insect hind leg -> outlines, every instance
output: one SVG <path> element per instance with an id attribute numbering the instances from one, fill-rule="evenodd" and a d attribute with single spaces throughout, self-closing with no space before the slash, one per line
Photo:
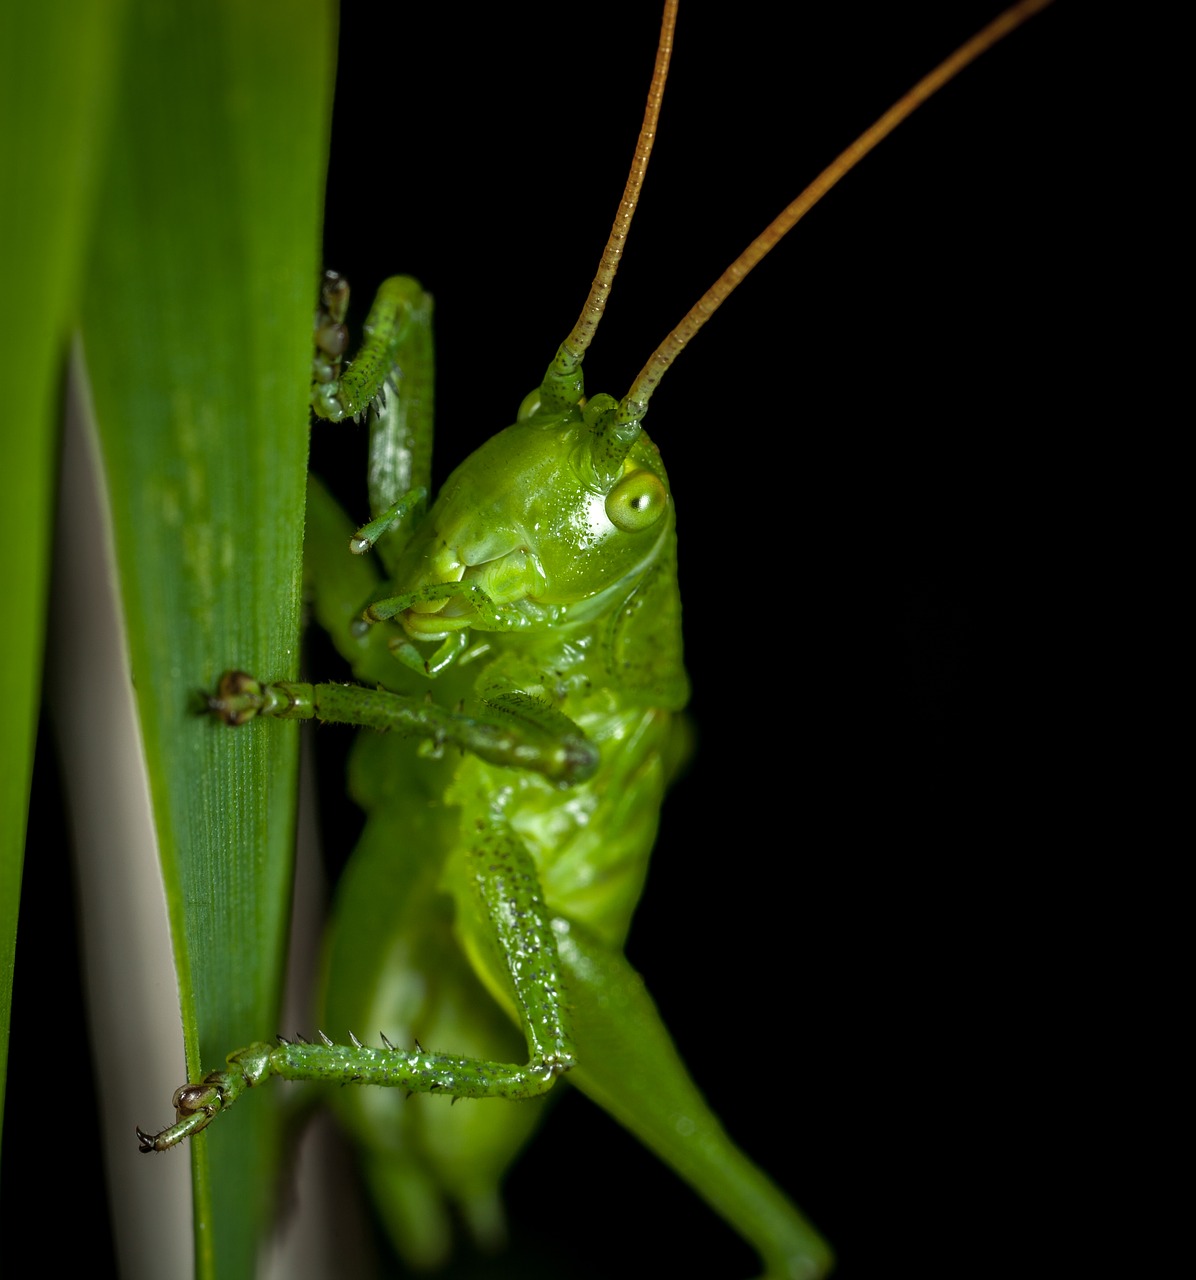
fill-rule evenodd
<path id="1" fill-rule="evenodd" d="M 400 1049 L 384 1037 L 381 1049 L 366 1045 L 350 1032 L 350 1045 L 336 1044 L 321 1031 L 319 1043 L 298 1042 L 256 1043 L 230 1054 L 223 1070 L 210 1073 L 201 1083 L 185 1085 L 175 1092 L 176 1122 L 156 1134 L 137 1129 L 141 1152 L 167 1150 L 204 1129 L 246 1091 L 275 1075 L 287 1080 L 399 1087 L 413 1093 L 443 1093 L 455 1098 L 524 1100 L 543 1095 L 576 1060 L 565 1007 L 559 954 L 531 854 L 497 813 L 478 826 L 465 857 L 475 910 L 467 934 L 472 945 L 482 938 L 490 973 L 494 956 L 504 971 L 506 992 L 513 995 L 528 1048 L 528 1060 L 522 1064 L 497 1062 L 430 1052 L 418 1044 L 411 1050 Z"/>

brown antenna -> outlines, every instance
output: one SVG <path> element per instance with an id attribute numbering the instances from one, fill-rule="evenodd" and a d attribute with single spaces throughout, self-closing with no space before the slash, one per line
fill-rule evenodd
<path id="1" fill-rule="evenodd" d="M 557 391 L 562 397 L 562 406 L 576 404 L 580 396 L 579 369 L 585 352 L 592 340 L 602 316 L 623 251 L 628 232 L 639 198 L 655 138 L 672 49 L 679 0 L 666 0 L 653 74 L 634 156 L 620 203 L 589 294 L 573 329 L 558 349 L 541 390 L 542 399 L 549 402 Z"/>
<path id="2" fill-rule="evenodd" d="M 966 66 L 1048 4 L 1052 0 L 1021 0 L 996 18 L 929 73 L 850 145 L 743 251 L 657 348 L 636 378 L 620 407 L 619 419 L 624 422 L 638 422 L 646 412 L 651 393 L 676 356 L 748 274 L 791 229 L 826 193 L 885 137 Z"/>
<path id="3" fill-rule="evenodd" d="M 635 153 L 615 219 L 588 297 L 571 332 L 562 345 L 580 359 L 592 340 L 603 313 L 624 248 L 628 232 L 639 198 L 655 138 L 672 50 L 678 0 L 668 0 L 665 6 L 653 74 Z"/>

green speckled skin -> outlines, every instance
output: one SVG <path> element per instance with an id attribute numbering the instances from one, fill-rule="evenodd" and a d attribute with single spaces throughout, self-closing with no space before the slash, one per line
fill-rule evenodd
<path id="1" fill-rule="evenodd" d="M 350 541 L 355 550 L 375 545 L 380 566 L 345 547 L 351 524 L 318 482 L 310 485 L 306 569 L 314 611 L 362 685 L 268 683 L 228 672 L 210 706 L 231 725 L 255 718 L 316 718 L 372 728 L 356 744 L 350 767 L 351 792 L 368 818 L 339 890 L 328 942 L 321 1024 L 341 1042 L 258 1044 L 230 1055 L 226 1068 L 176 1095 L 177 1124 L 141 1140 L 145 1150 L 164 1150 L 203 1128 L 248 1088 L 269 1077 L 386 1086 L 336 1090 L 337 1109 L 361 1147 L 368 1180 L 396 1248 L 413 1266 L 433 1266 L 449 1253 L 454 1212 L 484 1248 L 502 1241 L 501 1179 L 544 1110 L 533 1103 L 564 1073 L 661 1155 L 754 1244 L 775 1276 L 816 1276 L 829 1265 L 827 1248 L 772 1184 L 735 1148 L 701 1099 L 622 948 L 643 885 L 663 797 L 687 750 L 675 516 L 666 471 L 632 409 L 604 395 L 585 400 L 577 361 L 558 359 L 511 424 L 461 463 L 427 508 L 431 448 L 430 304 L 413 280 L 386 282 L 368 322 L 365 355 L 344 370 L 317 363 L 316 411 L 371 418 L 371 523 Z M 385 1028 L 382 1047 L 362 1045 L 350 1031 Z M 387 370 L 384 386 L 354 372 Z"/>

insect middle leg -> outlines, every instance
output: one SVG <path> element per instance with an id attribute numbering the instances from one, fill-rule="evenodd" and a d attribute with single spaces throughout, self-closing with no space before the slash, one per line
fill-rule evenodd
<path id="1" fill-rule="evenodd" d="M 313 719 L 422 737 L 436 749 L 451 744 L 493 764 L 532 770 L 555 782 L 570 784 L 590 777 L 599 763 L 597 750 L 578 727 L 546 706 L 526 705 L 520 715 L 492 703 L 470 714 L 448 710 L 432 702 L 391 691 L 337 683 L 311 684 L 296 682 L 265 683 L 244 672 L 232 671 L 223 674 L 216 694 L 207 700 L 210 711 L 230 726 L 239 726 L 258 716 L 286 719 Z M 557 722 L 565 722 L 563 733 Z"/>

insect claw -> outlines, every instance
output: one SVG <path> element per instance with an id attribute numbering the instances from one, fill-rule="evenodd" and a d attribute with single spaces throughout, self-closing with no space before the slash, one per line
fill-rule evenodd
<path id="1" fill-rule="evenodd" d="M 321 282 L 320 297 L 321 305 L 336 319 L 342 319 L 348 306 L 350 287 L 345 277 L 334 269 L 325 269 Z"/>
<path id="2" fill-rule="evenodd" d="M 139 1151 L 144 1153 L 151 1152 L 155 1149 L 156 1135 L 147 1133 L 137 1126 L 136 1132 L 139 1142 Z"/>
<path id="3" fill-rule="evenodd" d="M 318 1028 L 317 1031 L 320 1038 L 326 1047 L 333 1047 L 334 1041 L 322 1031 L 323 1030 Z"/>
<path id="4" fill-rule="evenodd" d="M 245 672 L 232 670 L 223 673 L 219 681 L 216 693 L 207 697 L 207 711 L 230 727 L 237 727 L 246 723 L 260 713 L 267 702 L 265 691 L 260 682 Z"/>
<path id="5" fill-rule="evenodd" d="M 354 1047 L 359 1048 L 359 1049 L 364 1047 L 362 1043 L 354 1033 L 350 1029 L 349 1034 L 349 1038 Z"/>

